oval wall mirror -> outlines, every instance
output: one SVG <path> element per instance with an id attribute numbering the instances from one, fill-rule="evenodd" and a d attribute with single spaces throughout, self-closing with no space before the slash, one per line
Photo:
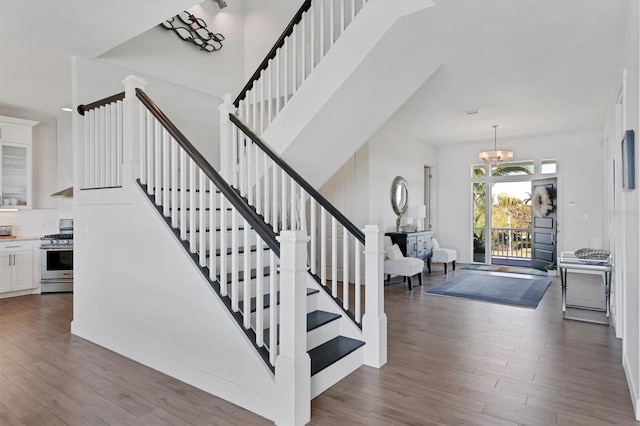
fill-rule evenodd
<path id="1" fill-rule="evenodd" d="M 409 200 L 408 187 L 406 181 L 400 176 L 396 176 L 393 181 L 391 188 L 391 202 L 393 210 L 397 216 L 406 213 L 408 206 Z"/>

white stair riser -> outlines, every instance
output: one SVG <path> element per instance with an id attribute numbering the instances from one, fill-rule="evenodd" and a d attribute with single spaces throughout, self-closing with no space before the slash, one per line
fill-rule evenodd
<path id="1" fill-rule="evenodd" d="M 216 256 L 215 264 L 218 272 L 220 270 L 220 266 L 223 261 L 226 264 L 227 272 L 230 272 L 233 260 L 232 255 L 228 254 L 222 257 Z M 248 253 L 249 269 L 253 269 L 256 268 L 257 260 L 257 255 L 256 251 Z M 270 257 L 270 251 L 264 250 L 260 250 L 262 258 L 262 266 L 263 268 L 269 265 Z M 239 270 L 244 271 L 244 265 L 245 253 L 237 254 L 238 261 L 237 259 Z"/>
<path id="2" fill-rule="evenodd" d="M 244 230 L 237 230 L 236 233 L 237 243 L 238 247 L 242 247 L 244 244 Z M 226 249 L 230 248 L 232 244 L 232 239 L 234 231 L 228 230 L 226 232 Z M 250 229 L 249 236 L 249 245 L 251 246 L 256 245 L 256 235 L 254 231 Z M 210 249 L 210 231 L 205 231 L 205 249 Z M 220 248 L 220 232 L 216 232 L 215 239 L 216 243 L 216 248 Z M 196 243 L 199 243 L 200 231 L 195 232 Z M 187 229 L 186 236 L 187 240 L 191 240 L 191 233 Z"/>
<path id="3" fill-rule="evenodd" d="M 319 395 L 326 390 L 363 365 L 364 361 L 364 347 L 360 347 L 345 357 L 311 377 L 311 397 L 312 399 Z"/>
<path id="4" fill-rule="evenodd" d="M 307 296 L 307 313 L 310 313 L 314 311 L 318 310 L 318 301 L 319 293 L 317 292 Z"/>
<path id="5" fill-rule="evenodd" d="M 253 280 L 249 281 L 249 298 L 255 297 L 257 290 L 257 280 Z M 238 284 L 238 296 L 240 301 L 245 300 L 244 293 L 244 282 L 240 281 Z M 270 294 L 269 277 L 264 277 L 263 282 L 264 288 L 263 295 Z M 227 286 L 227 291 L 228 295 L 231 295 L 232 288 L 232 284 L 228 283 Z"/>
<path id="6" fill-rule="evenodd" d="M 308 351 L 336 337 L 340 334 L 340 319 L 337 319 L 308 332 L 307 335 L 307 351 Z"/>

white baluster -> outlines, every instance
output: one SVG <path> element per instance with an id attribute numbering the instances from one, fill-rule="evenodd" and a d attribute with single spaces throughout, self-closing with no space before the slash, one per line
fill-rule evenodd
<path id="1" fill-rule="evenodd" d="M 163 128 L 162 137 L 162 148 L 163 146 L 162 159 L 163 164 L 161 172 L 163 181 L 162 198 L 163 214 L 166 218 L 170 216 L 170 203 L 169 205 L 170 194 L 170 136 L 167 130 Z"/>
<path id="2" fill-rule="evenodd" d="M 252 109 L 252 122 L 251 120 L 252 125 L 251 128 L 255 131 L 257 130 L 258 120 L 258 104 L 257 95 L 258 89 L 257 87 L 258 81 L 255 81 L 253 87 L 251 91 L 252 95 L 253 108 Z"/>
<path id="3" fill-rule="evenodd" d="M 351 18 L 350 23 L 352 23 L 354 18 L 355 18 L 356 12 L 356 4 L 355 0 L 351 0 Z"/>
<path id="4" fill-rule="evenodd" d="M 93 128 L 94 124 L 93 117 L 93 111 L 89 111 L 85 113 L 84 127 L 86 144 L 84 150 L 85 157 L 84 178 L 84 188 L 91 188 L 91 174 L 93 170 L 92 158 L 93 152 Z"/>
<path id="5" fill-rule="evenodd" d="M 247 172 L 246 170 L 247 178 L 247 192 L 246 199 L 247 197 L 247 202 L 251 205 L 253 201 L 254 186 L 254 182 L 252 174 L 253 164 L 254 159 L 253 156 L 254 151 L 253 142 L 249 139 L 245 137 L 246 143 L 247 167 Z"/>
<path id="6" fill-rule="evenodd" d="M 243 325 L 245 329 L 249 329 L 251 325 L 250 321 L 251 317 L 251 305 L 250 301 L 251 297 L 250 286 L 251 277 L 250 258 L 250 243 L 249 232 L 250 234 L 249 224 L 246 219 L 243 218 L 243 291 Z M 261 271 L 256 271 L 257 276 L 260 272 Z"/>
<path id="7" fill-rule="evenodd" d="M 154 194 L 153 166 L 154 152 L 153 142 L 154 138 L 154 125 L 155 119 L 151 112 L 147 110 L 146 115 L 146 124 L 147 128 L 146 133 L 146 146 L 147 162 L 146 160 L 147 168 L 147 192 L 149 196 Z"/>
<path id="8" fill-rule="evenodd" d="M 122 186 L 122 168 L 124 160 L 123 155 L 123 146 L 124 130 L 123 125 L 124 121 L 123 117 L 124 113 L 124 105 L 122 101 L 118 101 L 116 108 L 117 117 L 116 130 L 117 133 L 116 138 L 116 186 Z M 141 118 L 143 115 L 143 111 L 141 107 L 138 112 Z M 144 133 L 144 126 L 140 125 L 140 131 Z M 142 142 L 143 138 L 139 138 L 141 148 L 143 144 Z M 144 157 L 140 156 L 140 162 L 142 164 Z M 143 123 L 142 119 L 139 123 Z M 140 177 L 142 177 L 141 173 Z"/>
<path id="9" fill-rule="evenodd" d="M 277 284 L 276 277 L 277 279 L 276 266 L 276 257 L 274 252 L 270 250 L 269 253 L 270 264 L 269 262 L 270 272 L 270 287 L 269 291 L 270 297 L 269 324 L 270 322 L 269 347 L 269 356 L 271 365 L 275 365 L 277 355 L 278 355 L 277 345 L 278 339 L 278 305 L 274 298 L 277 297 Z"/>
<path id="10" fill-rule="evenodd" d="M 331 256 L 332 284 L 331 288 L 333 297 L 337 298 L 338 293 L 337 282 L 337 222 L 336 218 L 332 216 L 331 219 Z"/>
<path id="11" fill-rule="evenodd" d="M 293 230 L 297 230 L 301 229 L 300 226 L 299 212 L 297 208 L 297 192 L 296 188 L 297 186 L 295 180 L 294 180 L 287 176 L 287 177 L 290 182 L 290 192 L 289 196 L 290 204 L 290 227 L 289 229 Z"/>
<path id="12" fill-rule="evenodd" d="M 327 286 L 327 259 L 326 228 L 327 227 L 325 209 L 321 205 L 320 210 L 321 228 L 320 245 L 321 267 L 320 275 L 321 277 L 321 283 L 323 286 Z"/>
<path id="13" fill-rule="evenodd" d="M 280 65 L 280 59 L 282 48 L 277 51 L 275 59 L 276 79 L 275 95 L 276 109 L 276 114 L 280 112 L 281 106 L 281 100 L 280 102 L 281 94 L 281 81 L 282 75 Z"/>
<path id="14" fill-rule="evenodd" d="M 317 241 L 316 218 L 316 202 L 314 198 L 310 198 L 310 231 L 309 229 L 311 239 L 310 250 L 310 266 L 312 274 L 317 274 L 317 269 L 316 260 L 317 252 L 316 247 Z"/>
<path id="15" fill-rule="evenodd" d="M 271 166 L 272 174 L 272 213 L 271 220 L 272 227 L 274 232 L 279 232 L 278 227 L 278 174 L 278 168 L 274 161 Z"/>
<path id="16" fill-rule="evenodd" d="M 267 115 L 268 113 L 267 121 L 267 125 L 271 123 L 273 119 L 273 63 L 273 59 L 269 59 L 269 65 L 267 69 L 268 81 L 268 91 L 267 95 L 268 99 L 268 106 Z"/>
<path id="17" fill-rule="evenodd" d="M 330 20 L 330 42 L 329 47 L 330 49 L 333 45 L 335 41 L 335 3 L 334 5 L 335 0 L 329 0 L 330 4 L 329 12 Z"/>
<path id="18" fill-rule="evenodd" d="M 280 230 L 289 230 L 287 218 L 288 214 L 287 203 L 287 186 L 286 184 L 288 176 L 284 170 L 281 170 L 281 195 L 280 193 L 281 201 L 281 225 Z"/>
<path id="19" fill-rule="evenodd" d="M 301 31 L 300 29 L 301 35 L 301 49 L 300 47 L 301 53 L 301 76 L 300 85 L 305 80 L 306 76 L 306 58 L 307 54 L 306 43 L 306 21 L 309 13 L 303 13 L 300 25 Z"/>
<path id="20" fill-rule="evenodd" d="M 106 107 L 102 105 L 99 109 L 99 148 L 98 152 L 99 158 L 99 174 L 98 187 L 102 188 L 106 187 L 106 153 L 107 149 L 106 144 L 107 143 L 106 138 Z"/>
<path id="21" fill-rule="evenodd" d="M 300 210 L 299 214 L 300 220 L 300 224 L 301 228 L 300 229 L 305 231 L 307 230 L 306 219 L 306 193 L 302 187 L 300 187 Z"/>
<path id="22" fill-rule="evenodd" d="M 105 129 L 105 144 L 104 151 L 105 149 L 104 166 L 104 187 L 114 186 L 111 181 L 112 175 L 111 169 L 112 165 L 111 149 L 112 145 L 112 123 L 111 104 L 109 104 L 104 106 L 104 117 L 105 121 L 104 125 Z"/>
<path id="23" fill-rule="evenodd" d="M 208 180 L 209 199 L 208 203 L 209 211 L 209 230 L 210 228 L 209 237 L 209 279 L 213 282 L 216 278 L 216 240 L 217 234 L 215 229 L 216 223 L 215 219 L 216 211 L 216 188 L 212 181 Z M 225 214 L 221 210 L 219 214 Z M 220 259 L 222 259 L 222 255 L 221 253 Z"/>
<path id="24" fill-rule="evenodd" d="M 178 228 L 178 217 L 179 219 L 178 200 L 179 189 L 178 182 L 179 165 L 178 163 L 179 159 L 178 152 L 178 144 L 175 139 L 171 138 L 171 200 L 170 204 L 171 218 L 171 226 L 174 228 Z"/>
<path id="25" fill-rule="evenodd" d="M 340 12 L 340 32 L 339 36 L 344 32 L 345 26 L 345 0 L 339 2 Z"/>
<path id="26" fill-rule="evenodd" d="M 361 307 L 362 303 L 361 296 L 361 262 L 362 250 L 360 242 L 356 239 L 354 239 L 354 252 L 355 266 L 354 264 L 355 272 L 355 291 L 354 295 L 355 313 L 355 321 L 360 324 L 362 312 Z"/>
<path id="27" fill-rule="evenodd" d="M 227 262 L 228 257 L 227 252 L 228 245 L 227 240 L 227 234 L 226 230 L 227 226 L 227 208 L 226 199 L 222 193 L 220 193 L 219 203 L 220 209 L 220 222 L 218 234 L 220 235 L 219 262 L 220 275 L 219 279 L 220 287 L 222 296 L 226 296 L 228 291 Z M 236 305 L 232 305 L 233 312 L 237 311 L 237 302 Z M 234 213 L 232 210 L 231 214 L 233 217 Z M 212 229 L 215 225 L 211 223 Z M 232 302 L 235 300 L 232 295 Z M 212 258 L 214 254 L 212 251 Z M 237 301 L 237 296 L 235 299 Z M 232 260 L 233 262 L 233 255 Z"/>
<path id="28" fill-rule="evenodd" d="M 254 142 L 253 146 L 254 152 L 255 150 L 254 156 L 255 168 L 254 166 L 255 174 L 255 201 L 254 206 L 258 214 L 263 214 L 262 203 L 262 197 L 261 199 L 262 191 L 262 187 L 260 184 L 260 163 L 261 165 L 260 156 L 261 152 L 256 144 Z"/>
<path id="29" fill-rule="evenodd" d="M 191 253 L 196 253 L 197 230 L 196 211 L 196 166 L 193 159 L 189 158 L 189 227 L 190 231 L 189 238 L 189 245 Z"/>
<path id="30" fill-rule="evenodd" d="M 343 308 L 349 310 L 349 244 L 348 233 L 347 229 L 343 225 L 343 257 L 342 261 L 343 265 L 343 294 L 342 296 Z"/>
<path id="31" fill-rule="evenodd" d="M 293 31 L 291 35 L 293 47 L 292 45 L 292 95 L 297 92 L 298 85 L 297 81 L 298 77 L 298 31 L 299 25 L 296 25 L 293 29 Z"/>
<path id="32" fill-rule="evenodd" d="M 243 134 L 239 134 L 239 140 L 240 138 L 239 147 L 239 158 L 240 162 L 239 167 L 240 171 L 239 178 L 239 187 L 241 195 L 245 197 L 247 196 L 246 185 L 247 179 L 247 169 L 246 165 L 247 159 L 246 138 Z"/>
<path id="33" fill-rule="evenodd" d="M 198 169 L 199 181 L 199 229 L 200 229 L 198 249 L 199 253 L 199 265 L 202 267 L 206 266 L 206 229 L 207 231 L 206 222 L 206 196 L 205 175 L 203 169 Z"/>
<path id="34" fill-rule="evenodd" d="M 287 104 L 288 100 L 288 91 L 289 83 L 288 79 L 289 69 L 289 46 L 288 39 L 285 39 L 283 46 L 284 50 L 284 78 L 283 82 L 284 88 L 283 93 L 284 97 L 283 100 L 283 108 Z"/>
<path id="35" fill-rule="evenodd" d="M 180 146 L 180 204 L 179 208 L 180 222 L 180 236 L 181 240 L 186 240 L 187 230 L 187 184 L 188 168 L 187 155 L 185 151 Z"/>
<path id="36" fill-rule="evenodd" d="M 321 0 L 320 5 L 321 9 L 320 10 L 320 29 L 319 33 L 320 49 L 320 56 L 319 61 L 325 54 L 325 33 L 326 35 L 325 28 L 325 0 Z"/>
<path id="37" fill-rule="evenodd" d="M 264 280 L 263 273 L 264 269 L 263 264 L 263 252 L 262 248 L 264 244 L 258 233 L 255 233 L 256 251 L 256 331 L 256 343 L 258 347 L 262 346 L 264 343 L 264 293 Z M 245 257 L 249 257 L 250 253 L 250 249 L 245 247 Z M 275 324 L 270 324 L 272 331 L 275 327 Z M 275 309 L 275 303 L 271 303 L 270 306 Z M 271 275 L 276 271 L 270 271 Z"/>
<path id="38" fill-rule="evenodd" d="M 239 175 L 238 177 L 239 169 L 239 160 L 238 133 L 238 129 L 235 124 L 231 124 L 232 146 L 232 186 L 237 189 L 239 188 Z"/>
<path id="39" fill-rule="evenodd" d="M 265 92 L 265 85 L 266 73 L 263 69 L 260 74 L 260 127 L 257 135 L 261 135 L 265 128 L 265 120 L 266 108 L 265 101 L 266 103 Z"/>
<path id="40" fill-rule="evenodd" d="M 310 57 L 310 71 L 314 69 L 316 64 L 316 57 L 315 34 L 316 29 L 315 20 L 315 11 L 316 7 L 315 2 L 311 4 L 310 15 L 310 44 L 311 48 Z"/>
<path id="41" fill-rule="evenodd" d="M 264 186 L 263 201 L 264 207 L 263 214 L 265 223 L 270 223 L 269 217 L 270 211 L 270 201 L 271 199 L 269 195 L 270 183 L 269 181 L 270 175 L 268 168 L 269 159 L 265 152 L 262 156 L 263 160 L 263 182 Z"/>
<path id="42" fill-rule="evenodd" d="M 239 273 L 238 244 L 238 223 L 236 208 L 232 208 L 231 234 L 231 260 L 232 258 L 231 267 L 231 281 L 232 287 L 231 292 L 232 296 L 232 309 L 235 313 L 239 311 L 239 286 L 238 277 Z M 222 234 L 227 234 L 229 228 L 221 229 Z"/>
<path id="43" fill-rule="evenodd" d="M 163 129 L 159 121 L 156 120 L 155 124 L 153 145 L 154 149 L 154 203 L 158 206 L 160 206 L 162 202 L 161 197 L 161 189 L 162 183 L 161 179 L 162 173 L 161 163 L 162 155 L 162 135 Z"/>

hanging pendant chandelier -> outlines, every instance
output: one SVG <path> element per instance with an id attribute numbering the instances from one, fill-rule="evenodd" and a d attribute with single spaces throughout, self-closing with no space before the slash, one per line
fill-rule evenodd
<path id="1" fill-rule="evenodd" d="M 504 150 L 497 150 L 497 130 L 498 124 L 492 126 L 494 129 L 494 151 L 484 151 L 479 154 L 479 159 L 485 163 L 493 166 L 498 165 L 503 162 L 511 160 L 513 157 L 513 152 Z"/>

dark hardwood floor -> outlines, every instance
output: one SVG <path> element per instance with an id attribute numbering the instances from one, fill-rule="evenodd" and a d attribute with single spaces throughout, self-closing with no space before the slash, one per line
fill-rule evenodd
<path id="1" fill-rule="evenodd" d="M 621 363 L 621 344 L 611 327 L 561 319 L 559 279 L 555 279 L 536 310 L 424 294 L 424 290 L 447 279 L 437 264 L 433 275 L 425 274 L 425 285 L 409 292 L 402 283 L 385 286 L 386 309 L 388 320 L 388 363 L 381 369 L 362 367 L 312 402 L 312 425 L 609 425 L 636 425 Z M 69 334 L 73 297 L 68 294 L 48 294 L 0 300 L 0 425 L 262 425 L 270 422 L 236 406 Z M 454 274 L 469 273 L 458 269 Z"/>

